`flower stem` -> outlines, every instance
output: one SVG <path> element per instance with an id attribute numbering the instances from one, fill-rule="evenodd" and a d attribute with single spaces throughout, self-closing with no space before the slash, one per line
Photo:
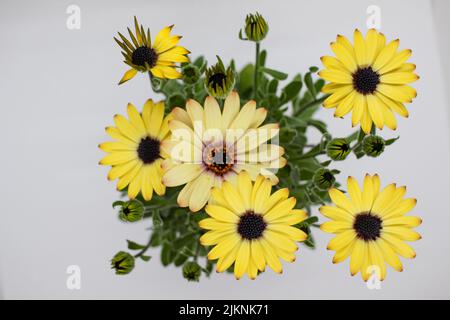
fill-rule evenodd
<path id="1" fill-rule="evenodd" d="M 135 258 L 139 258 L 141 256 L 146 253 L 146 251 L 150 248 L 152 236 L 150 235 L 148 242 L 145 247 L 140 250 L 142 251 L 140 251 L 135 255 L 134 256 Z"/>
<path id="2" fill-rule="evenodd" d="M 256 42 L 256 55 L 255 60 L 254 79 L 254 89 L 253 96 L 255 100 L 256 98 L 256 97 L 258 90 L 259 69 L 259 64 L 260 64 L 259 60 L 260 54 L 260 43 L 258 42 Z"/>

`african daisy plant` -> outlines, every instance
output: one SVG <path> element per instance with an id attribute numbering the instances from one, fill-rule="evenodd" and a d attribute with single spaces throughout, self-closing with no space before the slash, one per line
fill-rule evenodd
<path id="1" fill-rule="evenodd" d="M 233 59 L 226 65 L 219 56 L 211 65 L 201 56 L 194 59 L 188 57 L 189 51 L 179 44 L 181 37 L 172 34 L 173 26 L 163 28 L 153 39 L 150 31 L 134 20 L 134 30 L 128 29 L 129 38 L 121 34 L 115 39 L 129 68 L 122 77 L 120 85 L 141 73 L 148 73 L 152 90 L 165 98 L 160 101 L 149 99 L 141 107 L 128 104 L 125 115 L 114 115 L 114 124 L 105 129 L 111 140 L 100 144 L 99 148 L 107 154 L 100 160 L 100 165 L 111 166 L 107 176 L 110 181 L 116 180 L 121 199 L 114 202 L 120 220 L 127 223 L 142 223 L 149 231 L 148 240 L 127 241 L 127 251 L 120 251 L 111 259 L 111 267 L 119 275 L 128 274 L 135 268 L 136 260 L 149 261 L 152 254 L 160 253 L 161 264 L 182 267 L 182 274 L 188 281 L 198 281 L 202 275 L 209 277 L 213 270 L 233 273 L 237 280 L 245 276 L 253 280 L 268 269 L 281 274 L 284 263 L 293 263 L 299 255 L 300 247 L 315 248 L 312 228 L 337 235 L 328 243 L 328 249 L 335 251 L 333 262 L 341 262 L 349 258 L 351 275 L 359 273 L 365 281 L 375 274 L 381 281 L 385 278 L 387 265 L 398 271 L 403 271 L 403 264 L 399 257 L 414 258 L 417 254 L 406 242 L 419 240 L 421 235 L 412 229 L 420 225 L 421 218 L 407 215 L 417 203 L 414 198 L 405 198 L 406 188 L 391 184 L 382 189 L 378 175 L 366 175 L 361 186 L 351 176 L 341 188 L 334 162 L 346 160 L 352 153 L 357 159 L 364 156 L 379 157 L 398 137 L 385 139 L 375 134 L 377 129 L 396 129 L 398 125 L 396 115 L 409 116 L 405 104 L 412 102 L 417 93 L 409 84 L 418 79 L 414 64 L 410 63 L 411 50 L 399 49 L 399 40 L 388 42 L 383 34 L 372 29 L 364 36 L 359 30 L 355 30 L 353 43 L 340 34 L 330 47 L 336 56 L 322 56 L 324 70 L 312 66 L 303 75 L 299 73 L 292 76 L 267 66 L 267 51 L 261 48 L 261 41 L 268 36 L 268 22 L 259 14 L 249 14 L 245 20 L 245 27 L 239 33 L 239 39 L 255 43 L 256 60 L 238 69 Z M 315 116 L 322 106 L 327 109 L 335 108 L 334 116 L 341 118 L 351 113 L 352 127 L 359 125 L 350 135 L 334 137 L 328 130 L 326 123 Z M 307 133 L 317 130 L 322 138 L 313 140 Z M 318 212 L 330 220 L 319 224 Z"/>

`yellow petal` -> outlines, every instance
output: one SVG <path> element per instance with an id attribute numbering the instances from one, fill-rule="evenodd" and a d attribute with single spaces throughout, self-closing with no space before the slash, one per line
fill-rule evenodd
<path id="1" fill-rule="evenodd" d="M 208 218 L 201 220 L 199 223 L 199 227 L 203 229 L 209 230 L 228 231 L 235 230 L 235 224 L 234 224 L 227 222 L 219 221 L 213 218 Z"/>
<path id="2" fill-rule="evenodd" d="M 371 212 L 372 207 L 375 199 L 374 198 L 374 190 L 371 176 L 367 174 L 366 173 L 363 184 L 362 199 L 362 211 L 365 212 Z"/>
<path id="3" fill-rule="evenodd" d="M 289 196 L 289 190 L 288 188 L 284 188 L 278 190 L 269 197 L 264 204 L 264 209 L 263 207 L 262 212 L 267 212 L 273 208 L 276 205 L 282 201 L 287 199 Z"/>
<path id="4" fill-rule="evenodd" d="M 368 95 L 366 96 L 367 102 L 367 104 L 370 116 L 373 121 L 378 129 L 382 129 L 384 126 L 384 120 L 382 108 L 379 103 L 379 99 L 374 95 Z"/>
<path id="5" fill-rule="evenodd" d="M 251 201 L 252 183 L 250 177 L 247 172 L 243 171 L 241 171 L 238 176 L 237 181 L 237 183 L 238 191 L 241 196 L 244 205 L 246 210 L 251 210 L 253 207 Z"/>
<path id="6" fill-rule="evenodd" d="M 325 232 L 330 233 L 338 233 L 346 231 L 352 229 L 352 225 L 353 224 L 348 221 L 329 221 L 322 224 L 321 223 L 320 229 Z"/>
<path id="7" fill-rule="evenodd" d="M 390 109 L 398 114 L 403 117 L 408 117 L 409 115 L 408 111 L 405 106 L 401 103 L 393 100 L 384 95 L 379 93 L 375 93 L 377 97 L 378 98 L 386 104 Z"/>
<path id="8" fill-rule="evenodd" d="M 221 121 L 222 116 L 221 113 L 220 108 L 217 102 L 213 97 L 209 96 L 205 99 L 205 107 L 204 112 L 206 129 L 212 129 L 221 130 L 222 128 L 222 119 Z"/>
<path id="9" fill-rule="evenodd" d="M 141 192 L 144 199 L 144 200 L 149 201 L 151 200 L 153 194 L 152 175 L 152 171 L 151 166 L 143 166 L 142 171 L 143 169 L 143 175 L 142 179 Z"/>
<path id="10" fill-rule="evenodd" d="M 421 239 L 421 235 L 418 233 L 414 231 L 409 228 L 396 226 L 388 226 L 383 228 L 383 232 L 387 233 L 402 240 L 407 241 L 416 241 Z"/>
<path id="11" fill-rule="evenodd" d="M 354 105 L 352 115 L 352 126 L 355 126 L 360 122 L 365 110 L 367 102 L 366 103 L 366 98 L 365 96 L 358 93 L 356 93 L 354 99 Z"/>
<path id="12" fill-rule="evenodd" d="M 234 213 L 226 208 L 220 206 L 214 205 L 208 205 L 205 207 L 205 211 L 212 217 L 220 221 L 233 223 L 237 223 L 239 219 L 239 217 Z"/>
<path id="13" fill-rule="evenodd" d="M 149 166 L 149 178 L 153 187 L 153 188 L 158 195 L 161 196 L 165 194 L 166 188 L 164 184 L 162 182 L 162 177 L 163 173 L 161 167 L 161 159 L 159 159 Z"/>
<path id="14" fill-rule="evenodd" d="M 292 197 L 280 202 L 271 209 L 271 210 L 264 214 L 264 219 L 269 222 L 284 216 L 288 215 L 295 206 L 296 202 L 296 198 Z"/>
<path id="15" fill-rule="evenodd" d="M 308 235 L 304 232 L 296 227 L 278 224 L 269 224 L 267 228 L 268 228 L 268 230 L 276 231 L 276 232 L 284 235 L 295 241 L 300 241 L 298 242 L 305 241 L 308 237 Z M 288 249 L 286 248 L 286 250 L 290 250 Z"/>
<path id="16" fill-rule="evenodd" d="M 392 59 L 383 67 L 379 70 L 379 73 L 383 75 L 384 74 L 390 72 L 399 68 L 403 66 L 405 63 L 410 57 L 412 53 L 413 52 L 409 49 L 405 49 L 396 54 L 393 59 Z M 416 68 L 413 69 L 409 71 L 412 71 Z M 406 66 L 409 67 L 410 69 L 410 66 Z"/>
<path id="17" fill-rule="evenodd" d="M 337 60 L 339 60 L 345 68 L 346 73 L 350 73 L 354 72 L 357 68 L 357 66 L 356 62 L 354 58 L 351 54 L 341 43 L 337 42 L 331 44 L 331 48 L 336 55 L 337 56 Z M 342 68 L 335 68 L 338 70 L 344 71 Z M 329 68 L 328 65 L 327 68 Z"/>
<path id="18" fill-rule="evenodd" d="M 356 93 L 355 91 L 351 91 L 345 98 L 340 101 L 338 106 L 337 107 L 334 114 L 335 117 L 342 117 L 349 113 L 353 108 L 355 99 Z"/>
<path id="19" fill-rule="evenodd" d="M 231 250 L 225 255 L 218 259 L 216 268 L 217 272 L 223 272 L 225 271 L 235 262 L 239 248 L 240 248 L 240 244 L 238 241 Z"/>
<path id="20" fill-rule="evenodd" d="M 348 185 L 348 192 L 351 200 L 354 206 L 356 211 L 361 212 L 363 211 L 362 200 L 362 194 L 359 186 L 357 181 L 352 177 L 348 177 L 347 183 Z"/>
<path id="21" fill-rule="evenodd" d="M 137 196 L 141 189 L 142 184 L 142 180 L 144 171 L 142 168 L 131 181 L 128 187 L 128 195 L 130 199 L 134 199 Z"/>
<path id="22" fill-rule="evenodd" d="M 354 32 L 354 49 L 356 58 L 358 65 L 366 65 L 367 63 L 366 52 L 366 48 L 364 39 L 361 33 L 357 28 Z"/>
<path id="23" fill-rule="evenodd" d="M 351 93 L 354 89 L 352 85 L 348 85 L 343 87 L 338 91 L 337 91 L 332 94 L 326 99 L 325 100 L 323 104 L 325 108 L 329 108 L 338 104 Z"/>
<path id="24" fill-rule="evenodd" d="M 375 29 L 371 29 L 367 32 L 365 41 L 366 47 L 366 63 L 370 65 L 374 62 L 376 56 L 378 44 L 378 33 Z"/>
<path id="25" fill-rule="evenodd" d="M 207 256 L 209 260 L 214 260 L 227 255 L 237 244 L 241 242 L 241 238 L 235 234 L 233 235 L 231 235 L 227 237 L 226 238 L 218 244 L 209 252 Z"/>
<path id="26" fill-rule="evenodd" d="M 382 254 L 385 261 L 395 270 L 400 272 L 403 271 L 403 268 L 401 260 L 399 258 L 392 248 L 390 244 L 389 244 L 385 241 L 383 239 L 379 238 L 376 242 Z"/>
<path id="27" fill-rule="evenodd" d="M 336 69 L 345 72 L 350 71 L 350 70 L 346 68 L 346 67 L 339 59 L 329 56 L 324 56 L 320 58 L 325 67 L 329 69 Z"/>
<path id="28" fill-rule="evenodd" d="M 130 102 L 127 107 L 127 110 L 128 116 L 130 120 L 131 125 L 138 131 L 140 135 L 145 135 L 146 133 L 146 129 L 143 121 L 140 114 L 134 106 L 133 106 Z"/>
<path id="29" fill-rule="evenodd" d="M 196 212 L 202 209 L 210 198 L 212 188 L 214 183 L 214 178 L 207 174 L 202 174 L 195 180 L 194 189 L 191 195 L 189 202 L 189 208 L 192 212 Z"/>
<path id="30" fill-rule="evenodd" d="M 318 75 L 324 79 L 328 81 L 337 83 L 346 84 L 351 84 L 353 83 L 353 79 L 350 73 L 346 73 L 338 70 L 330 69 L 331 70 L 326 69 L 319 72 Z"/>
<path id="31" fill-rule="evenodd" d="M 395 55 L 396 52 L 399 44 L 399 40 L 398 39 L 391 42 L 381 50 L 381 51 L 375 60 L 375 61 L 372 66 L 372 67 L 374 71 L 378 71 L 389 62 L 390 62 Z"/>
<path id="32" fill-rule="evenodd" d="M 114 117 L 114 121 L 117 127 L 121 133 L 129 139 L 135 142 L 140 142 L 141 138 L 142 138 L 142 134 L 134 128 L 126 118 L 121 115 L 115 115 Z"/>
<path id="33" fill-rule="evenodd" d="M 265 269 L 266 262 L 265 261 L 264 252 L 262 247 L 259 241 L 252 241 L 251 244 L 251 257 L 252 259 L 259 271 L 264 271 Z"/>
<path id="34" fill-rule="evenodd" d="M 357 213 L 357 211 L 355 207 L 349 200 L 342 192 L 335 188 L 331 188 L 328 192 L 331 199 L 337 206 L 343 209 L 352 214 L 353 213 Z"/>
<path id="35" fill-rule="evenodd" d="M 234 91 L 229 94 L 225 100 L 223 109 L 223 113 L 222 120 L 223 130 L 226 130 L 230 126 L 232 122 L 238 114 L 239 113 L 240 103 L 239 95 Z"/>
<path id="36" fill-rule="evenodd" d="M 239 215 L 240 214 L 244 213 L 246 210 L 241 196 L 231 183 L 227 181 L 225 181 L 222 185 L 222 190 L 224 198 L 232 209 L 233 212 Z"/>
<path id="37" fill-rule="evenodd" d="M 212 246 L 217 244 L 225 240 L 230 235 L 234 232 L 236 232 L 232 229 L 227 229 L 225 230 L 217 230 L 209 231 L 204 234 L 200 237 L 200 241 L 201 245 L 206 246 Z"/>
<path id="38" fill-rule="evenodd" d="M 392 248 L 395 252 L 404 257 L 407 258 L 411 259 L 416 257 L 416 254 L 414 250 L 408 245 L 401 240 L 396 237 L 389 234 L 383 233 L 382 237 Z"/>
<path id="39" fill-rule="evenodd" d="M 396 101 L 404 103 L 413 101 L 411 100 L 417 96 L 416 90 L 411 87 L 407 85 L 395 85 L 380 83 L 377 88 L 377 91 L 386 96 Z"/>
<path id="40" fill-rule="evenodd" d="M 350 265 L 350 269 L 351 275 L 353 275 L 357 274 L 360 270 L 362 266 L 367 253 L 366 244 L 365 242 L 361 240 L 357 240 L 354 245 L 353 251 L 351 254 Z"/>
<path id="41" fill-rule="evenodd" d="M 236 279 L 240 279 L 244 273 L 246 273 L 249 263 L 251 257 L 250 256 L 250 242 L 246 240 L 241 243 L 239 250 L 237 254 L 234 270 L 234 272 Z"/>
<path id="42" fill-rule="evenodd" d="M 170 187 L 177 186 L 184 184 L 195 179 L 202 173 L 203 169 L 199 164 L 184 163 L 182 164 L 176 165 L 172 168 L 168 170 L 165 174 L 163 178 L 163 184 Z"/>
<path id="43" fill-rule="evenodd" d="M 126 163 L 133 160 L 137 159 L 137 153 L 134 151 L 119 151 L 108 154 L 100 160 L 100 164 L 103 165 L 117 165 Z"/>
<path id="44" fill-rule="evenodd" d="M 319 211 L 326 217 L 333 220 L 340 221 L 345 221 L 352 222 L 354 219 L 353 215 L 347 211 L 343 209 L 337 207 L 329 206 L 323 206 L 319 208 Z"/>
<path id="45" fill-rule="evenodd" d="M 122 84 L 127 81 L 131 79 L 137 74 L 137 70 L 133 68 L 132 68 L 125 72 L 123 76 L 119 82 L 119 85 Z"/>
<path id="46" fill-rule="evenodd" d="M 354 230 L 348 230 L 341 233 L 340 233 L 328 243 L 327 249 L 329 250 L 338 251 L 344 249 L 356 238 L 356 234 Z"/>
<path id="47" fill-rule="evenodd" d="M 265 204 L 269 199 L 271 191 L 272 185 L 268 179 L 264 179 L 261 183 L 255 196 L 254 200 L 253 207 L 256 213 L 263 214 L 267 212 L 263 210 L 266 208 Z"/>
<path id="48" fill-rule="evenodd" d="M 308 218 L 308 214 L 306 211 L 299 209 L 293 209 L 289 214 L 282 217 L 280 217 L 271 221 L 272 224 L 278 224 L 276 223 L 287 225 L 294 225 L 299 223 Z"/>
<path id="49" fill-rule="evenodd" d="M 139 162 L 137 159 L 129 161 L 123 164 L 113 166 L 109 172 L 108 175 L 108 180 L 114 180 L 122 176 L 136 166 Z"/>
<path id="50" fill-rule="evenodd" d="M 402 216 L 398 217 L 397 215 L 397 217 L 386 219 L 384 219 L 383 224 L 383 226 L 401 226 L 405 227 L 412 228 L 419 226 L 422 222 L 422 218 L 415 216 Z"/>
<path id="51" fill-rule="evenodd" d="M 397 84 L 406 84 L 414 82 L 418 80 L 419 78 L 417 75 L 411 72 L 390 72 L 392 73 L 387 73 L 383 75 L 379 78 L 382 83 Z"/>
<path id="52" fill-rule="evenodd" d="M 272 247 L 270 245 L 265 239 L 260 239 L 259 241 L 263 249 L 265 258 L 267 263 L 271 269 L 278 273 L 282 273 L 282 266 Z"/>

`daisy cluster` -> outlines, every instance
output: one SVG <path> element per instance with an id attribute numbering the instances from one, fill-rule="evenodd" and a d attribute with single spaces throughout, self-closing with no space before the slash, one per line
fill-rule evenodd
<path id="1" fill-rule="evenodd" d="M 349 155 L 379 157 L 397 138 L 386 140 L 376 134 L 376 130 L 397 128 L 397 115 L 408 117 L 407 105 L 417 96 L 410 84 L 418 79 L 414 64 L 407 62 L 412 50 L 399 50 L 399 39 L 388 42 L 383 34 L 371 28 L 365 36 L 358 30 L 354 30 L 353 43 L 341 34 L 330 46 L 335 56 L 322 56 L 324 70 L 312 66 L 306 73 L 292 76 L 266 66 L 267 51 L 261 48 L 262 40 L 266 38 L 269 28 L 267 21 L 259 13 L 248 15 L 238 38 L 255 44 L 256 60 L 238 71 L 233 60 L 226 65 L 219 56 L 216 63 L 210 66 L 202 56 L 191 60 L 189 51 L 179 44 L 181 36 L 172 34 L 173 25 L 164 28 L 153 37 L 135 18 L 133 30 L 128 28 L 128 38 L 120 33 L 115 40 L 122 50 L 124 62 L 128 67 L 118 84 L 122 84 L 142 73 L 147 74 L 153 91 L 164 96 L 162 101 L 147 100 L 141 108 L 129 103 L 125 115 L 114 115 L 114 125 L 105 129 L 112 140 L 98 145 L 106 154 L 100 161 L 101 165 L 110 166 L 108 180 L 117 180 L 117 187 L 123 198 L 112 205 L 119 210 L 119 220 L 130 223 L 148 221 L 151 226 L 148 240 L 144 245 L 127 239 L 128 251 L 120 251 L 111 259 L 111 266 L 118 275 L 128 274 L 134 269 L 136 260 L 149 261 L 151 248 L 160 247 L 161 264 L 182 267 L 183 278 L 197 282 L 202 274 L 209 276 L 214 268 L 218 272 L 230 271 L 238 279 L 245 276 L 253 280 L 268 269 L 281 274 L 284 262 L 295 262 L 300 245 L 315 248 L 311 229 L 315 227 L 336 235 L 328 244 L 328 249 L 335 251 L 334 264 L 349 259 L 351 275 L 360 274 L 365 282 L 372 276 L 385 279 L 387 265 L 400 272 L 404 268 L 399 256 L 413 259 L 417 254 L 406 242 L 420 240 L 420 235 L 412 229 L 422 224 L 419 217 L 406 215 L 415 207 L 416 199 L 406 197 L 406 188 L 392 183 L 382 188 L 379 176 L 366 174 L 361 185 L 352 177 L 348 177 L 346 187 L 341 187 L 336 177 L 340 172 L 332 167 L 335 162 L 347 159 Z M 354 132 L 347 137 L 333 137 L 325 123 L 315 117 L 321 106 L 327 109 L 335 108 L 334 117 L 343 118 L 349 113 Z M 306 133 L 316 129 L 323 138 L 313 142 Z M 316 211 L 331 220 L 319 225 Z"/>

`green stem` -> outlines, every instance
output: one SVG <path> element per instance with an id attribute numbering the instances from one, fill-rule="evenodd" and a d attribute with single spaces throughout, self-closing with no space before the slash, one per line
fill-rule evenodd
<path id="1" fill-rule="evenodd" d="M 146 251 L 150 248 L 151 240 L 152 239 L 151 235 L 150 235 L 147 245 L 140 251 L 135 255 L 134 256 L 135 258 L 139 258 L 141 256 L 146 253 Z"/>
<path id="2" fill-rule="evenodd" d="M 255 100 L 256 98 L 258 87 L 259 69 L 259 67 L 260 46 L 260 42 L 256 42 L 256 55 L 255 60 L 254 79 L 254 89 L 253 96 Z"/>

